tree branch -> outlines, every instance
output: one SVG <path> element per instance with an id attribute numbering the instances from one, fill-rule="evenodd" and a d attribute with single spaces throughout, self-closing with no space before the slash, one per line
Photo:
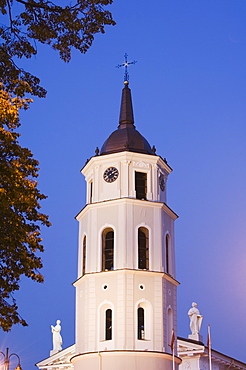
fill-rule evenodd
<path id="1" fill-rule="evenodd" d="M 10 24 L 10 28 L 12 32 L 13 30 L 13 26 L 12 28 L 13 23 L 12 20 L 11 5 L 9 1 L 10 0 L 7 0 L 9 14 Z"/>
<path id="2" fill-rule="evenodd" d="M 66 9 L 61 8 L 63 7 L 58 6 L 51 2 L 48 3 L 55 7 L 53 8 L 46 4 L 41 4 L 34 2 L 27 2 L 23 0 L 15 0 L 18 2 L 28 7 L 39 8 L 46 10 L 52 11 L 61 12 L 65 10 L 75 8 L 73 7 L 69 7 Z M 76 5 L 77 7 L 77 4 Z"/>

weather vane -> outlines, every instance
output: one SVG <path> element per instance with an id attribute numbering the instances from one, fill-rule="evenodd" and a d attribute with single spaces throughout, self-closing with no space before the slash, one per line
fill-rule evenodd
<path id="1" fill-rule="evenodd" d="M 127 59 L 128 55 L 126 52 L 124 56 L 125 58 L 125 62 L 123 64 L 119 64 L 115 67 L 118 67 L 116 68 L 125 67 L 124 79 L 124 83 L 128 84 L 129 82 L 129 74 L 127 68 L 128 66 L 132 64 L 136 64 L 138 62 L 136 61 L 128 62 Z"/>

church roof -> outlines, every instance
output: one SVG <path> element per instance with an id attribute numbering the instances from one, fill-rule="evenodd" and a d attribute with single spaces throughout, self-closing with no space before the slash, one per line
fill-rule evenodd
<path id="1" fill-rule="evenodd" d="M 208 363 L 209 349 L 206 345 L 199 341 L 194 340 L 185 338 L 177 337 L 177 352 L 178 356 L 182 359 L 181 369 L 189 368 L 194 370 L 199 369 L 205 367 L 203 359 L 204 358 L 206 363 Z M 231 357 L 215 350 L 211 348 L 211 353 L 212 369 L 216 368 L 220 370 L 225 368 L 233 370 L 246 370 L 246 364 Z"/>
<path id="2" fill-rule="evenodd" d="M 107 139 L 104 143 L 101 149 L 100 154 L 101 155 L 124 151 L 129 151 L 142 153 L 154 155 L 156 150 L 152 150 L 148 142 L 136 129 L 134 123 L 133 109 L 132 106 L 131 91 L 128 85 L 128 81 L 123 82 L 125 85 L 122 91 L 122 96 L 120 112 L 119 124 L 118 129 L 113 132 Z"/>

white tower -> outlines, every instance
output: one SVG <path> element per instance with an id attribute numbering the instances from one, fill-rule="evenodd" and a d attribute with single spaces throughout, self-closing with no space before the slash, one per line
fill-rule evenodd
<path id="1" fill-rule="evenodd" d="M 132 369 L 171 370 L 173 366 L 170 346 L 172 330 L 177 331 L 176 323 L 177 311 L 176 288 L 178 283 L 175 279 L 174 222 L 177 216 L 166 204 L 166 183 L 168 176 L 172 170 L 164 159 L 156 154 L 147 141 L 135 128 L 134 123 L 130 89 L 127 80 L 123 89 L 118 129 L 110 135 L 96 155 L 89 160 L 82 170 L 87 183 L 87 204 L 77 216 L 79 223 L 78 279 L 74 284 L 76 288 L 76 333 L 75 354 L 71 360 L 75 370 L 121 370 Z M 175 367 L 180 361 L 175 355 Z"/>

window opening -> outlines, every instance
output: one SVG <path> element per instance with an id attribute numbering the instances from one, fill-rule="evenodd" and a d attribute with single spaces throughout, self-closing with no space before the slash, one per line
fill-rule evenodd
<path id="1" fill-rule="evenodd" d="M 105 323 L 106 325 L 105 330 L 105 340 L 111 340 L 112 338 L 112 311 L 111 309 L 107 309 L 105 315 L 106 318 Z"/>
<path id="2" fill-rule="evenodd" d="M 86 236 L 84 236 L 83 241 L 83 261 L 82 266 L 83 264 L 82 271 L 82 277 L 85 273 L 86 267 Z"/>
<path id="3" fill-rule="evenodd" d="M 168 337 L 167 335 L 168 341 L 171 341 L 172 336 L 173 322 L 173 316 L 172 309 L 170 308 L 168 308 L 167 315 L 168 316 L 167 319 L 168 319 L 167 322 L 168 326 L 167 324 L 167 331 Z M 170 347 L 169 350 L 171 350 Z"/>
<path id="4" fill-rule="evenodd" d="M 103 241 L 102 256 L 102 270 L 104 271 L 113 270 L 114 266 L 114 232 L 113 230 L 109 230 L 107 229 L 103 234 L 102 243 Z"/>
<path id="5" fill-rule="evenodd" d="M 145 339 L 144 324 L 144 309 L 141 307 L 139 307 L 138 310 L 138 339 L 141 340 Z"/>
<path id="6" fill-rule="evenodd" d="M 137 172 L 135 172 L 135 184 L 136 198 L 138 199 L 142 199 L 146 200 L 147 190 L 147 173 Z"/>
<path id="7" fill-rule="evenodd" d="M 90 193 L 89 202 L 92 203 L 93 189 L 93 183 L 91 180 L 90 185 Z"/>
<path id="8" fill-rule="evenodd" d="M 169 269 L 170 271 L 169 261 L 169 257 L 170 259 L 169 254 L 169 237 L 167 233 L 166 238 L 166 273 L 170 274 L 168 273 L 170 273 Z"/>
<path id="9" fill-rule="evenodd" d="M 142 228 L 142 227 L 138 229 L 138 268 L 141 269 L 149 269 L 149 240 L 148 231 L 146 228 Z"/>

